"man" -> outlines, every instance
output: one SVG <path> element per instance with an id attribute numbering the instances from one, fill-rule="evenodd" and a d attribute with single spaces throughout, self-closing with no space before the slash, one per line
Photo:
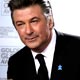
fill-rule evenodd
<path id="1" fill-rule="evenodd" d="M 12 21 L 16 29 L 19 34 L 20 38 L 22 41 L 26 46 L 22 49 L 12 56 L 10 58 L 8 64 L 7 78 L 10 80 L 40 80 L 40 76 L 38 79 L 37 77 L 39 73 L 39 69 L 41 65 L 39 61 L 36 57 L 38 54 L 42 54 L 44 56 L 44 60 L 46 64 L 46 67 L 44 68 L 47 68 L 45 74 L 43 70 L 42 71 L 43 74 L 41 76 L 41 80 L 42 80 L 43 77 L 43 80 L 78 80 L 78 79 L 80 75 L 80 56 L 79 58 L 80 50 L 80 40 L 78 37 L 69 35 L 62 33 L 57 32 L 53 27 L 54 25 L 53 17 L 50 4 L 49 1 L 45 0 L 10 0 L 9 5 L 11 12 Z M 44 77 L 47 73 L 48 71 L 48 78 L 45 79 Z"/>

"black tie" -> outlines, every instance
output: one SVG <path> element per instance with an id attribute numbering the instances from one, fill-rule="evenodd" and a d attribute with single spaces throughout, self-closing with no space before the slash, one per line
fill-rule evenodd
<path id="1" fill-rule="evenodd" d="M 37 58 L 40 64 L 40 66 L 38 70 L 37 80 L 49 80 L 48 73 L 47 69 L 45 64 L 44 57 L 42 54 L 38 54 L 36 57 L 36 60 Z"/>

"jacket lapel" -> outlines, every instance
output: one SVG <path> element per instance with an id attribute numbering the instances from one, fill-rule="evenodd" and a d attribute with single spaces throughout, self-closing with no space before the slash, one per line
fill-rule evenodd
<path id="1" fill-rule="evenodd" d="M 57 79 L 62 80 L 63 76 L 63 59 L 62 61 L 65 49 L 65 46 L 64 41 L 61 35 L 57 33 L 55 34 L 57 34 L 56 45 L 54 55 L 52 67 L 52 71 L 51 69 L 52 73 L 51 71 L 51 76 L 50 80 L 59 80 Z"/>
<path id="2" fill-rule="evenodd" d="M 34 59 L 33 58 L 31 51 L 30 49 L 26 47 L 28 49 L 25 49 L 27 51 L 25 52 L 26 54 L 25 54 L 25 57 L 26 57 L 24 61 L 26 62 L 24 63 L 24 75 L 25 75 L 25 78 L 26 80 L 34 80 L 36 76 L 36 68 L 35 67 Z M 27 56 L 27 57 L 26 56 Z M 26 63 L 27 63 L 27 64 Z M 26 65 L 25 65 L 26 64 Z M 26 79 L 27 78 L 27 79 Z"/>

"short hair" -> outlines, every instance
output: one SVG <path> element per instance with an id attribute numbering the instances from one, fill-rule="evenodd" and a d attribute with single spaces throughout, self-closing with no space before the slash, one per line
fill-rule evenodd
<path id="1" fill-rule="evenodd" d="M 45 17 L 49 18 L 47 17 L 52 16 L 53 17 L 51 5 L 49 1 L 47 0 L 10 0 L 8 4 L 9 9 L 10 7 L 12 21 L 12 22 L 15 27 L 13 16 L 13 11 L 17 9 L 20 9 L 28 7 L 34 5 L 39 5 L 41 8 L 45 16 Z M 53 25 L 54 27 L 54 23 L 53 21 Z"/>
<path id="2" fill-rule="evenodd" d="M 47 0 L 10 0 L 8 4 L 8 6 L 10 9 L 10 10 L 12 14 L 15 9 L 19 9 L 31 6 L 32 5 L 36 5 L 37 4 L 42 8 L 43 12 L 47 14 L 51 14 L 52 12 L 50 2 Z"/>

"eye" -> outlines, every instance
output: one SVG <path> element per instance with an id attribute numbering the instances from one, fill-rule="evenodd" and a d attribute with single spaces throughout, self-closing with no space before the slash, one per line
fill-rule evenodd
<path id="1" fill-rule="evenodd" d="M 30 23 L 35 24 L 37 24 L 40 20 L 41 19 L 37 17 L 33 17 L 30 21 Z"/>
<path id="2" fill-rule="evenodd" d="M 19 26 L 24 25 L 20 23 L 18 24 L 16 25 Z"/>
<path id="3" fill-rule="evenodd" d="M 35 19 L 30 22 L 32 23 L 36 23 L 40 21 L 37 19 Z"/>
<path id="4" fill-rule="evenodd" d="M 16 22 L 16 26 L 22 26 L 26 23 L 23 22 Z"/>

